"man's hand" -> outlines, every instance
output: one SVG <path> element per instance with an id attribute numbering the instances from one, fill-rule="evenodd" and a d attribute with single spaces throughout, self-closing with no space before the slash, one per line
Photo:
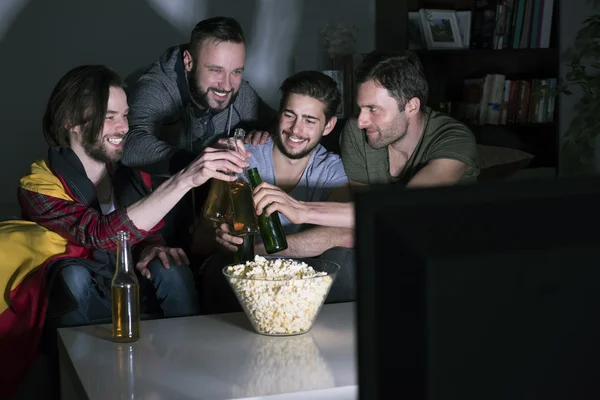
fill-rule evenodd
<path id="1" fill-rule="evenodd" d="M 272 139 L 270 133 L 266 131 L 254 130 L 251 131 L 245 135 L 244 139 L 244 143 L 249 144 L 257 145 L 262 144 L 260 145 L 267 143 L 268 141 Z"/>
<path id="2" fill-rule="evenodd" d="M 240 245 L 243 243 L 243 239 L 241 237 L 237 237 L 230 234 L 229 225 L 223 222 L 216 230 L 216 241 L 222 246 L 228 250 L 234 252 L 236 252 L 239 248 L 235 245 Z"/>
<path id="3" fill-rule="evenodd" d="M 196 187 L 202 185 L 211 178 L 226 181 L 233 181 L 237 178 L 225 172 L 241 173 L 244 167 L 249 165 L 244 154 L 236 151 L 212 148 L 208 147 L 202 152 L 200 156 L 181 172 L 180 178 L 191 187 Z"/>
<path id="4" fill-rule="evenodd" d="M 188 258 L 184 251 L 180 248 L 172 248 L 161 246 L 151 246 L 143 250 L 140 256 L 140 260 L 136 265 L 136 267 L 143 276 L 149 279 L 151 278 L 151 274 L 147 267 L 150 261 L 158 258 L 166 269 L 170 269 L 170 264 L 167 256 L 171 256 L 176 265 L 188 264 L 190 263 Z"/>
<path id="5" fill-rule="evenodd" d="M 236 140 L 236 146 L 238 150 L 244 154 L 247 159 L 253 155 L 250 152 L 246 150 L 244 143 L 241 139 L 237 139 L 239 140 Z M 228 145 L 229 137 L 224 137 L 226 138 L 222 138 L 218 139 L 215 145 L 216 148 L 224 150 L 224 149 L 228 149 Z"/>
<path id="6" fill-rule="evenodd" d="M 303 219 L 307 212 L 307 208 L 305 204 L 291 197 L 278 187 L 264 182 L 255 188 L 253 195 L 257 215 L 259 215 L 264 211 L 267 216 L 271 215 L 273 212 L 277 211 L 284 215 L 294 224 L 300 224 L 305 223 Z"/>

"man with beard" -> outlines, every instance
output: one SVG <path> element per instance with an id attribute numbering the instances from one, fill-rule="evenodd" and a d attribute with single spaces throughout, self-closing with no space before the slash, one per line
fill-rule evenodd
<path id="1" fill-rule="evenodd" d="M 245 62 L 245 38 L 241 27 L 237 21 L 228 17 L 213 17 L 199 22 L 192 31 L 189 44 L 169 48 L 136 83 L 131 92 L 130 130 L 126 144 L 123 162 L 127 166 L 141 169 L 154 175 L 156 183 L 184 168 L 207 146 L 214 143 L 219 137 L 226 136 L 236 128 L 244 128 L 258 142 L 265 142 L 269 134 L 264 131 L 275 123 L 276 112 L 263 102 L 251 86 L 242 79 Z M 205 196 L 205 191 L 195 192 L 195 197 L 186 198 L 167 219 L 167 239 L 175 244 L 186 247 L 194 221 L 194 212 Z"/>
<path id="2" fill-rule="evenodd" d="M 479 173 L 478 156 L 474 135 L 465 125 L 450 117 L 427 107 L 428 85 L 418 58 L 412 52 L 402 55 L 378 53 L 374 52 L 366 56 L 356 73 L 357 97 L 360 113 L 357 119 L 349 119 L 341 134 L 341 156 L 351 186 L 380 183 L 399 184 L 408 188 L 448 185 L 460 183 L 475 182 Z M 354 203 L 300 202 L 264 185 L 255 190 L 255 199 L 257 214 L 268 204 L 267 215 L 277 210 L 294 223 L 354 228 Z"/>
<path id="3" fill-rule="evenodd" d="M 327 150 L 318 142 L 332 131 L 337 121 L 335 114 L 341 99 L 337 84 L 333 79 L 318 71 L 303 71 L 288 77 L 280 86 L 281 96 L 278 128 L 273 140 L 261 145 L 246 144 L 246 149 L 252 155 L 248 160 L 251 168 L 256 167 L 263 181 L 262 187 L 301 202 L 349 201 L 348 180 L 339 156 Z M 316 227 L 293 223 L 281 214 L 281 221 L 286 233 L 288 248 L 274 255 L 289 257 L 318 257 L 338 262 L 342 267 L 329 301 L 348 301 L 353 299 L 353 229 Z M 211 312 L 234 311 L 236 304 L 220 271 L 230 258 L 221 254 L 210 258 L 204 263 L 201 295 Z M 216 228 L 216 242 L 232 254 L 242 242 L 242 238 L 231 235 L 228 224 L 222 224 Z M 201 237 L 197 234 L 192 251 L 206 252 L 213 250 L 206 246 L 209 241 L 207 237 Z M 258 234 L 254 253 L 261 255 L 267 254 Z"/>
<path id="4" fill-rule="evenodd" d="M 149 175 L 132 170 L 120 163 L 128 126 L 128 105 L 121 78 L 105 66 L 82 66 L 70 70 L 58 83 L 50 97 L 44 118 L 44 136 L 51 146 L 47 158 L 33 163 L 30 172 L 21 179 L 18 196 L 23 217 L 52 231 L 67 240 L 67 253 L 46 266 L 46 280 L 48 284 L 48 325 L 55 326 L 85 325 L 111 317 L 110 282 L 115 269 L 115 252 L 118 231 L 128 232 L 136 268 L 141 278 L 142 310 L 156 311 L 167 317 L 197 314 L 198 308 L 194 279 L 186 254 L 182 249 L 167 247 L 158 231 L 167 212 L 191 189 L 203 184 L 210 178 L 232 181 L 233 177 L 218 171 L 241 171 L 247 164 L 244 155 L 232 151 L 207 148 L 192 162 L 151 192 Z"/>

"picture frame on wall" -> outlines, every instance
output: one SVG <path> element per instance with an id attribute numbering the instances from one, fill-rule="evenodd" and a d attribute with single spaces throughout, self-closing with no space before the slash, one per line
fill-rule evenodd
<path id="1" fill-rule="evenodd" d="M 423 31 L 423 27 L 421 19 L 419 12 L 408 12 L 408 45 L 410 50 L 415 50 L 427 48 L 427 47 Z"/>
<path id="2" fill-rule="evenodd" d="M 329 76 L 335 80 L 341 95 L 342 101 L 341 101 L 337 110 L 336 115 L 339 119 L 345 117 L 344 100 L 343 102 L 344 96 L 344 79 L 343 72 L 339 70 L 322 70 L 323 74 Z"/>
<path id="3" fill-rule="evenodd" d="M 458 49 L 463 48 L 463 42 L 458 25 L 458 19 L 454 10 L 442 10 L 423 9 L 419 10 L 425 38 L 428 49 L 432 50 L 441 49 Z"/>
<path id="4" fill-rule="evenodd" d="M 457 11 L 456 14 L 458 24 L 461 35 L 463 48 L 469 48 L 470 46 L 471 21 L 472 17 L 472 11 Z"/>

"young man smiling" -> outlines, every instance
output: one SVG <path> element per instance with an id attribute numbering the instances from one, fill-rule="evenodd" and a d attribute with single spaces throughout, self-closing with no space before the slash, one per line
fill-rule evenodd
<path id="1" fill-rule="evenodd" d="M 135 266 L 142 279 L 142 287 L 164 315 L 169 317 L 196 314 L 198 310 L 194 278 L 186 254 L 182 249 L 166 247 L 159 232 L 164 215 L 191 189 L 201 185 L 211 178 L 233 180 L 230 176 L 218 171 L 241 171 L 247 164 L 244 156 L 232 151 L 208 148 L 188 166 L 151 191 L 149 176 L 122 165 L 123 141 L 128 130 L 128 104 L 121 79 L 116 73 L 104 66 L 93 65 L 74 68 L 61 78 L 51 95 L 44 118 L 44 134 L 50 146 L 47 158 L 33 163 L 30 172 L 21 179 L 18 196 L 23 217 L 57 233 L 67 241 L 67 254 L 46 268 L 49 298 L 48 319 L 55 326 L 85 325 L 111 316 L 110 282 L 115 269 L 115 254 L 118 230 L 128 232 L 133 250 Z"/>
<path id="2" fill-rule="evenodd" d="M 245 38 L 241 26 L 235 19 L 228 17 L 214 17 L 200 21 L 192 31 L 189 43 L 167 49 L 159 61 L 155 62 L 133 87 L 130 96 L 131 109 L 129 118 L 130 128 L 124 150 L 123 163 L 129 167 L 138 168 L 153 175 L 155 185 L 190 164 L 206 146 L 214 145 L 219 137 L 226 136 L 236 128 L 243 128 L 264 142 L 268 136 L 266 129 L 273 126 L 277 113 L 264 103 L 252 87 L 243 78 L 246 56 Z M 189 236 L 193 228 L 198 209 L 207 194 L 203 189 L 187 197 L 168 215 L 163 233 L 168 243 L 185 248 L 189 246 Z"/>
<path id="3" fill-rule="evenodd" d="M 246 144 L 246 148 L 252 156 L 248 159 L 251 168 L 256 166 L 263 180 L 262 189 L 270 191 L 273 196 L 282 195 L 304 202 L 349 201 L 348 180 L 339 156 L 328 151 L 319 144 L 322 137 L 328 135 L 333 129 L 337 121 L 335 114 L 341 98 L 337 85 L 333 79 L 317 71 L 304 71 L 291 76 L 284 81 L 280 89 L 282 96 L 280 104 L 278 128 L 273 140 L 261 145 Z M 277 254 L 282 256 L 303 257 L 318 256 L 333 247 L 353 248 L 353 230 L 322 227 L 310 227 L 300 224 L 294 224 L 281 214 L 282 224 L 287 235 L 288 249 Z M 223 224 L 217 230 L 217 242 L 233 252 L 242 240 L 229 234 L 227 225 Z M 265 254 L 262 243 L 258 243 L 256 247 L 257 254 Z"/>
<path id="4" fill-rule="evenodd" d="M 278 128 L 273 140 L 261 145 L 246 144 L 246 150 L 252 155 L 248 160 L 250 168 L 257 167 L 262 179 L 261 190 L 267 191 L 274 197 L 286 197 L 298 202 L 349 201 L 348 180 L 339 156 L 329 152 L 318 142 L 332 131 L 337 121 L 335 114 L 341 99 L 335 80 L 318 71 L 304 71 L 288 77 L 281 86 L 282 97 L 280 102 Z M 289 257 L 317 257 L 337 262 L 342 268 L 331 291 L 327 301 L 350 301 L 354 299 L 354 276 L 353 230 L 333 227 L 316 227 L 295 223 L 280 215 L 289 248 L 274 255 Z M 243 240 L 230 234 L 228 224 L 221 224 L 216 230 L 216 241 L 228 252 L 214 255 L 205 262 L 201 271 L 202 288 L 200 292 L 203 307 L 213 313 L 239 310 L 239 305 L 228 287 L 221 271 Z M 207 245 L 211 232 L 214 238 L 215 230 L 198 229 L 192 250 L 215 252 Z M 258 234 L 254 253 L 261 255 L 267 254 Z"/>

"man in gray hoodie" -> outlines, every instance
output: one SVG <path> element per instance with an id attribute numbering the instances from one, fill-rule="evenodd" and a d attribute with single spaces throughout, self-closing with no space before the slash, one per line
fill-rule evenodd
<path id="1" fill-rule="evenodd" d="M 242 80 L 245 61 L 245 38 L 240 24 L 231 17 L 213 17 L 199 22 L 192 32 L 189 44 L 168 48 L 159 61 L 155 62 L 133 87 L 130 94 L 129 131 L 124 151 L 123 163 L 128 166 L 141 169 L 152 174 L 158 182 L 186 167 L 204 148 L 213 143 L 220 137 L 227 136 L 236 128 L 243 128 L 248 132 L 253 130 L 264 131 L 275 125 L 277 113 L 264 102 L 247 82 Z M 194 220 L 192 210 L 199 209 L 206 193 L 196 193 L 195 200 L 189 198 L 183 199 L 181 203 L 166 220 L 168 226 L 164 228 L 188 236 Z M 167 239 L 170 233 L 164 232 Z"/>

